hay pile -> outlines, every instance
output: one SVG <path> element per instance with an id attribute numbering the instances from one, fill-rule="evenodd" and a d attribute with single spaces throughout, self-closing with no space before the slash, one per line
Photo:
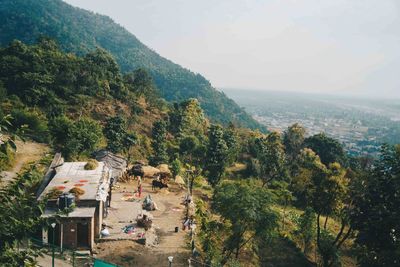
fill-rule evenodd
<path id="1" fill-rule="evenodd" d="M 169 168 L 168 164 L 160 164 L 160 165 L 156 167 L 159 169 L 161 175 L 162 174 L 166 175 L 171 176 L 172 173 L 171 172 Z"/>
<path id="2" fill-rule="evenodd" d="M 76 196 L 74 197 L 78 197 L 77 198 L 85 193 L 85 190 L 81 188 L 77 187 L 74 187 L 68 191 Z"/>
<path id="3" fill-rule="evenodd" d="M 154 177 L 154 176 L 159 174 L 160 172 L 161 171 L 157 168 L 150 166 L 142 166 L 143 174 L 144 172 L 144 177 Z"/>
<path id="4" fill-rule="evenodd" d="M 84 168 L 86 170 L 95 170 L 98 166 L 99 165 L 97 161 L 98 160 L 93 159 L 89 159 L 85 165 Z"/>
<path id="5" fill-rule="evenodd" d="M 53 188 L 49 190 L 49 191 L 46 195 L 47 198 L 51 200 L 58 199 L 58 197 L 60 197 L 63 193 L 64 192 L 55 187 L 53 187 Z"/>

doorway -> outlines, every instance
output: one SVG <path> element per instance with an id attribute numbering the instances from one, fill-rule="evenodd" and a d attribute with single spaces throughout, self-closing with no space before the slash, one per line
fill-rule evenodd
<path id="1" fill-rule="evenodd" d="M 77 223 L 77 247 L 80 248 L 89 248 L 89 224 L 86 222 L 80 222 L 82 223 Z"/>

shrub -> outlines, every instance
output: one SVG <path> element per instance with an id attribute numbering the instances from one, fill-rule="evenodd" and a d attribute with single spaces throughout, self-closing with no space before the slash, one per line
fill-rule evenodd
<path id="1" fill-rule="evenodd" d="M 16 109 L 12 111 L 12 121 L 13 129 L 16 130 L 22 127 L 22 126 L 26 126 L 23 133 L 30 137 L 34 140 L 38 142 L 46 142 L 49 140 L 48 123 L 47 119 L 43 113 L 35 109 Z"/>

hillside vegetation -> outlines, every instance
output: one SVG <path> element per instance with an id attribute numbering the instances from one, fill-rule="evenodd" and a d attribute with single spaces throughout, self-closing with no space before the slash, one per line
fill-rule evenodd
<path id="1" fill-rule="evenodd" d="M 168 101 L 180 101 L 190 98 L 198 98 L 207 116 L 216 122 L 227 124 L 231 122 L 244 127 L 264 129 L 232 100 L 228 98 L 225 94 L 214 89 L 209 82 L 203 76 L 194 73 L 162 57 L 144 45 L 132 34 L 108 17 L 70 6 L 60 0 L 3 0 L 0 7 L 0 45 L 7 45 L 16 38 L 28 44 L 33 44 L 43 35 L 57 40 L 64 51 L 80 54 L 85 54 L 100 46 L 112 54 L 125 74 L 139 68 L 144 68 L 149 71 L 159 89 L 162 96 Z"/>

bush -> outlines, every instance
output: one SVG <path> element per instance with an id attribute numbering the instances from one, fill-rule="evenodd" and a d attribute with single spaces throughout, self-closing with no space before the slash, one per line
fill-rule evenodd
<path id="1" fill-rule="evenodd" d="M 16 130 L 24 126 L 24 134 L 28 136 L 34 140 L 38 142 L 48 142 L 49 138 L 48 123 L 47 119 L 44 114 L 39 111 L 35 109 L 17 109 L 12 111 L 12 115 L 13 119 L 12 120 L 13 130 Z"/>

